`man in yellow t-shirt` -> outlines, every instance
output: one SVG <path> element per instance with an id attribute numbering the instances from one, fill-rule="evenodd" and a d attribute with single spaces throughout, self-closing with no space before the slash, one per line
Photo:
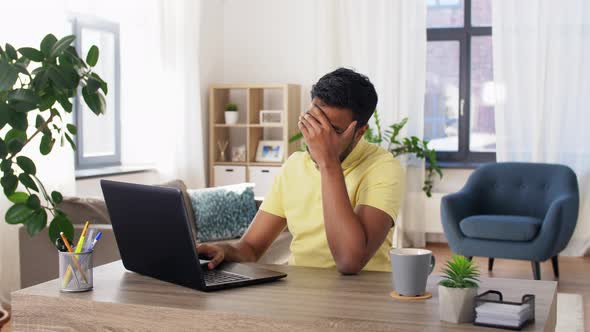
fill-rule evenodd
<path id="1" fill-rule="evenodd" d="M 341 68 L 322 77 L 313 87 L 311 92 L 312 100 L 310 110 L 301 116 L 298 123 L 307 147 L 307 152 L 297 152 L 290 156 L 283 166 L 248 230 L 236 244 L 203 244 L 198 247 L 198 252 L 212 258 L 208 268 L 213 268 L 225 259 L 229 261 L 257 261 L 287 225 L 293 236 L 290 264 L 315 267 L 334 268 L 344 274 L 355 274 L 362 270 L 390 271 L 389 250 L 391 246 L 393 225 L 402 201 L 404 189 L 403 171 L 398 161 L 386 150 L 363 140 L 363 135 L 368 128 L 367 123 L 374 111 L 377 103 L 377 93 L 367 77 L 348 69 Z"/>

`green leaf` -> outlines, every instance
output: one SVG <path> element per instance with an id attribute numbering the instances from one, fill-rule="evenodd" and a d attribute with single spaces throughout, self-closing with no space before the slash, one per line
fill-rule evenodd
<path id="1" fill-rule="evenodd" d="M 35 194 L 31 194 L 33 195 L 30 195 L 26 202 L 27 206 L 35 210 L 41 208 L 40 201 L 39 197 Z"/>
<path id="2" fill-rule="evenodd" d="M 36 74 L 34 69 L 33 74 L 34 75 L 35 75 L 32 82 L 32 86 L 35 91 L 43 91 L 48 83 L 49 79 L 49 76 L 46 68 L 42 67 L 35 69 L 41 69 Z"/>
<path id="3" fill-rule="evenodd" d="M 4 190 L 5 195 L 8 196 L 12 195 L 15 191 L 18 185 L 18 179 L 15 175 L 11 174 L 5 174 L 0 180 L 0 184 L 1 184 Z"/>
<path id="4" fill-rule="evenodd" d="M 47 74 L 49 78 L 58 89 L 65 90 L 73 89 L 77 87 L 79 81 L 79 77 L 76 71 L 72 67 L 66 66 L 52 66 L 48 67 Z"/>
<path id="5" fill-rule="evenodd" d="M 72 104 L 67 97 L 61 96 L 57 96 L 57 100 L 64 110 L 65 111 L 69 114 L 72 110 Z"/>
<path id="6" fill-rule="evenodd" d="M 77 127 L 75 125 L 71 124 L 67 124 L 66 126 L 68 131 L 73 135 L 76 135 L 77 133 Z"/>
<path id="7" fill-rule="evenodd" d="M 23 142 L 22 142 L 18 140 L 13 140 L 9 142 L 7 146 L 9 152 L 14 155 L 15 154 L 21 151 L 24 146 Z"/>
<path id="8" fill-rule="evenodd" d="M 5 215 L 5 219 L 8 224 L 17 224 L 24 223 L 28 218 L 32 216 L 35 211 L 30 208 L 22 203 L 17 203 L 9 208 Z"/>
<path id="9" fill-rule="evenodd" d="M 14 129 L 9 130 L 7 134 L 5 135 L 5 139 L 7 143 L 13 140 L 19 140 L 24 143 L 26 141 L 27 137 L 25 132 L 18 129 Z"/>
<path id="10" fill-rule="evenodd" d="M 0 62 L 0 92 L 4 91 L 8 91 L 12 89 L 18 78 L 18 71 L 15 66 L 4 62 Z"/>
<path id="11" fill-rule="evenodd" d="M 65 237 L 70 241 L 74 238 L 74 228 L 72 224 L 66 215 L 62 212 L 58 212 L 51 222 L 49 226 L 48 232 L 51 242 L 55 243 L 58 238 L 60 238 L 60 232 L 63 232 Z"/>
<path id="12" fill-rule="evenodd" d="M 8 149 L 6 143 L 5 144 L 4 140 L 0 139 L 0 159 L 4 159 L 7 155 L 8 153 Z"/>
<path id="13" fill-rule="evenodd" d="M 28 234 L 32 237 L 36 235 L 40 232 L 46 227 L 47 221 L 47 214 L 45 210 L 41 208 L 37 209 L 35 213 L 25 221 L 25 226 Z"/>
<path id="14" fill-rule="evenodd" d="M 62 118 L 62 117 L 58 110 L 54 108 L 51 109 L 51 114 L 60 118 L 61 120 Z M 60 131 L 59 127 L 58 127 L 54 124 L 53 124 L 55 129 L 59 131 L 58 132 Z"/>
<path id="15" fill-rule="evenodd" d="M 32 61 L 38 62 L 42 62 L 45 58 L 44 54 L 40 51 L 34 48 L 28 47 L 23 47 L 18 50 L 21 54 Z"/>
<path id="16" fill-rule="evenodd" d="M 42 155 L 46 155 L 50 153 L 52 149 L 55 142 L 55 138 L 54 140 L 51 135 L 45 134 L 44 134 L 41 139 L 40 146 L 40 151 Z"/>
<path id="17" fill-rule="evenodd" d="M 37 114 L 35 124 L 35 128 L 38 129 L 44 124 L 45 120 L 45 119 L 41 114 Z"/>
<path id="18" fill-rule="evenodd" d="M 108 86 L 106 82 L 97 74 L 93 72 L 92 74 L 91 72 L 91 77 L 95 78 L 96 79 L 101 82 L 101 89 L 106 96 L 108 93 Z"/>
<path id="19" fill-rule="evenodd" d="M 94 78 L 90 77 L 87 82 L 87 85 L 86 85 L 88 93 L 93 94 L 97 92 L 101 86 L 101 82 L 100 82 Z"/>
<path id="20" fill-rule="evenodd" d="M 25 203 L 29 197 L 29 196 L 27 193 L 23 192 L 16 192 L 7 197 L 9 200 L 14 203 Z"/>
<path id="21" fill-rule="evenodd" d="M 53 58 L 59 55 L 64 51 L 65 51 L 68 46 L 74 41 L 76 37 L 74 35 L 70 35 L 64 37 L 55 43 L 53 46 L 49 56 L 51 58 Z"/>
<path id="22" fill-rule="evenodd" d="M 82 94 L 85 102 L 92 111 L 97 115 L 104 114 L 106 108 L 106 104 L 105 100 L 103 96 L 100 92 L 96 93 L 89 93 L 86 86 L 82 90 Z"/>
<path id="23" fill-rule="evenodd" d="M 53 93 L 47 93 L 41 97 L 41 100 L 39 104 L 39 109 L 40 111 L 44 111 L 49 109 L 54 105 L 56 101 L 55 94 Z"/>
<path id="24" fill-rule="evenodd" d="M 14 67 L 18 72 L 28 76 L 30 76 L 30 74 L 27 69 L 28 63 L 24 63 L 20 61 L 20 59 L 13 65 L 16 67 Z M 26 59 L 25 57 L 21 57 L 21 59 Z"/>
<path id="25" fill-rule="evenodd" d="M 73 151 L 76 151 L 77 149 L 77 147 L 72 138 L 66 133 L 64 133 L 64 135 L 69 143 Z"/>
<path id="26" fill-rule="evenodd" d="M 0 101 L 0 129 L 2 129 L 8 122 L 13 111 L 10 106 L 5 103 L 2 101 Z"/>
<path id="27" fill-rule="evenodd" d="M 6 54 L 9 58 L 13 60 L 17 60 L 18 56 L 18 55 L 14 47 L 11 45 L 7 43 L 6 42 L 5 48 Z"/>
<path id="28" fill-rule="evenodd" d="M 41 52 L 47 57 L 49 57 L 51 53 L 51 51 L 53 47 L 57 41 L 57 39 L 53 34 L 49 34 L 45 36 L 41 42 L 40 47 Z"/>
<path id="29" fill-rule="evenodd" d="M 55 204 L 59 204 L 63 201 L 63 197 L 61 193 L 56 191 L 52 191 L 51 193 L 51 197 L 53 201 Z"/>
<path id="30" fill-rule="evenodd" d="M 35 175 L 36 173 L 36 167 L 33 161 L 29 158 L 25 156 L 19 156 L 16 158 L 17 164 L 25 173 Z"/>
<path id="31" fill-rule="evenodd" d="M 12 161 L 9 159 L 5 159 L 0 162 L 0 170 L 3 172 L 7 173 L 11 173 L 12 169 Z"/>
<path id="32" fill-rule="evenodd" d="M 23 112 L 12 112 L 8 122 L 13 128 L 13 129 L 17 129 L 24 132 L 28 127 L 27 115 Z"/>
<path id="33" fill-rule="evenodd" d="M 32 104 L 33 106 L 41 101 L 41 98 L 37 96 L 37 94 L 33 91 L 29 89 L 20 88 L 10 92 L 7 97 L 8 102 L 22 102 Z"/>
<path id="34" fill-rule="evenodd" d="M 94 45 L 93 45 L 88 52 L 86 59 L 87 64 L 92 67 L 94 67 L 96 64 L 98 60 L 99 54 L 99 49 Z"/>
<path id="35" fill-rule="evenodd" d="M 39 190 L 36 184 L 32 178 L 31 179 L 30 175 L 23 173 L 21 173 L 18 177 L 19 181 L 26 187 L 38 192 Z"/>

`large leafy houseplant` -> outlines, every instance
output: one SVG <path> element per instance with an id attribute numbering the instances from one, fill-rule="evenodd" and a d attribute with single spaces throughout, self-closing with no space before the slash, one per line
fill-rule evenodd
<path id="1" fill-rule="evenodd" d="M 24 224 L 29 236 L 34 236 L 46 227 L 49 219 L 49 237 L 53 244 L 62 231 L 68 239 L 73 240 L 74 229 L 67 215 L 57 207 L 62 202 L 62 194 L 57 191 L 48 191 L 38 176 L 35 163 L 21 152 L 28 144 L 38 144 L 41 155 L 48 155 L 58 139 L 63 147 L 66 140 L 75 151 L 74 136 L 77 130 L 73 124 L 67 123 L 64 113 L 72 113 L 72 98 L 76 96 L 79 86 L 84 101 L 90 110 L 97 115 L 103 114 L 106 108 L 104 95 L 108 92 L 106 83 L 93 69 L 98 60 L 99 50 L 95 45 L 90 48 L 85 60 L 81 59 L 72 44 L 76 37 L 72 35 L 57 39 L 53 34 L 49 34 L 41 41 L 39 49 L 31 47 L 15 48 L 7 43 L 4 48 L 0 47 L 0 166 L 1 176 L 0 181 L 4 194 L 12 203 L 5 215 L 6 222 L 10 224 Z M 20 184 L 24 191 L 18 191 Z"/>
<path id="2" fill-rule="evenodd" d="M 378 112 L 374 111 L 375 128 L 369 127 L 363 136 L 369 143 L 378 144 L 387 143 L 387 150 L 395 157 L 407 154 L 412 154 L 417 158 L 427 160 L 426 171 L 424 185 L 422 189 L 428 197 L 431 197 L 435 173 L 442 178 L 443 174 L 436 158 L 436 150 L 428 148 L 428 141 L 422 140 L 415 136 L 402 138 L 398 138 L 399 133 L 407 123 L 408 118 L 404 118 L 400 122 L 391 124 L 383 133 Z M 304 137 L 300 132 L 289 138 L 289 142 L 298 141 Z"/>

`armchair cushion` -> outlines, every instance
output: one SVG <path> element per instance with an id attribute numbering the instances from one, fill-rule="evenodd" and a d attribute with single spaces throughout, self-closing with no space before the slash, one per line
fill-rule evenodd
<path id="1" fill-rule="evenodd" d="M 492 240 L 515 241 L 530 241 L 535 238 L 542 224 L 542 220 L 533 217 L 505 215 L 475 215 L 463 219 L 460 223 L 460 228 L 464 235 L 471 238 L 475 238 Z"/>

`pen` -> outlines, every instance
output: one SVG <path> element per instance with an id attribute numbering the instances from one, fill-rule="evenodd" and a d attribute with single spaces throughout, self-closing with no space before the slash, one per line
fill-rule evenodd
<path id="1" fill-rule="evenodd" d="M 95 237 L 96 230 L 94 228 L 90 228 L 86 237 L 86 242 L 84 245 L 84 251 L 90 251 L 92 247 L 92 244 L 93 240 Z"/>
<path id="2" fill-rule="evenodd" d="M 79 264 L 76 256 L 72 256 L 72 260 L 74 264 L 79 271 L 83 278 L 86 283 L 88 283 L 88 281 L 85 274 L 83 270 Z M 63 232 L 60 232 L 60 235 L 68 251 L 68 252 L 73 254 L 75 252 L 73 252 L 68 240 L 67 239 L 64 235 Z"/>
<path id="3" fill-rule="evenodd" d="M 101 237 L 103 233 L 100 231 L 99 231 L 96 237 L 92 242 L 90 246 L 90 249 L 88 250 L 93 250 L 95 245 L 96 245 L 97 242 Z"/>

